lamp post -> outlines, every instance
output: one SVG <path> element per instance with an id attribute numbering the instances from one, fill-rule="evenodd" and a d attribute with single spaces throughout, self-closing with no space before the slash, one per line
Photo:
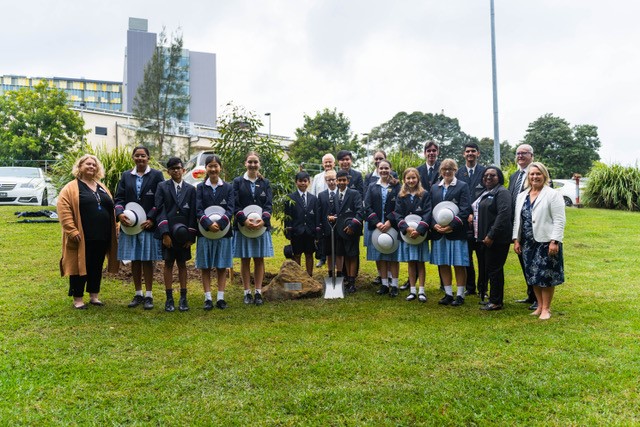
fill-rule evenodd
<path id="1" fill-rule="evenodd" d="M 368 133 L 362 133 L 362 136 L 366 137 L 366 162 L 368 166 L 370 164 L 369 153 L 369 146 L 370 140 L 369 138 L 370 134 Z"/>
<path id="2" fill-rule="evenodd" d="M 493 97 L 494 132 L 494 163 L 496 166 L 500 166 L 500 144 L 499 135 L 498 112 L 497 85 L 496 47 L 495 46 L 495 23 L 494 0 L 490 0 L 491 28 L 491 38 L 492 60 L 492 75 Z"/>
<path id="3" fill-rule="evenodd" d="M 271 138 L 271 114 L 272 113 L 268 112 L 263 115 L 268 116 L 268 136 L 270 140 Z"/>

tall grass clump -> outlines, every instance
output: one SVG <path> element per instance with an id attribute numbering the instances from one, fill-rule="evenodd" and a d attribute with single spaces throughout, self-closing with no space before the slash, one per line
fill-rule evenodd
<path id="1" fill-rule="evenodd" d="M 594 166 L 589 175 L 589 179 L 585 193 L 584 202 L 590 206 L 600 208 L 621 210 L 640 211 L 640 170 L 637 166 L 633 167 L 624 167 L 618 164 L 608 165 L 598 162 Z"/>
<path id="2" fill-rule="evenodd" d="M 393 169 L 398 175 L 401 179 L 403 173 L 405 169 L 412 167 L 416 167 L 421 164 L 425 162 L 424 158 L 412 152 L 394 151 L 387 154 L 387 159 L 392 163 Z M 373 165 L 370 166 L 373 168 Z"/>

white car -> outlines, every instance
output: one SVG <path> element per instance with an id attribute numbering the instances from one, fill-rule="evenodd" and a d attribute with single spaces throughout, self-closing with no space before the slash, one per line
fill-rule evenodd
<path id="1" fill-rule="evenodd" d="M 566 206 L 572 206 L 577 204 L 577 192 L 576 183 L 574 179 L 554 179 L 553 182 L 555 190 L 561 193 L 563 197 Z M 579 182 L 580 198 L 582 202 L 584 190 L 587 186 L 588 178 L 581 178 Z"/>
<path id="2" fill-rule="evenodd" d="M 199 183 L 203 181 L 206 174 L 205 166 L 204 162 L 205 162 L 206 157 L 215 153 L 212 151 L 200 151 L 191 158 L 185 165 L 185 174 L 183 178 L 186 182 L 195 186 Z"/>
<path id="3" fill-rule="evenodd" d="M 0 204 L 5 205 L 35 205 L 48 206 L 50 201 L 55 195 L 55 188 L 51 183 L 50 178 L 46 177 L 42 169 L 35 167 L 0 167 Z"/>

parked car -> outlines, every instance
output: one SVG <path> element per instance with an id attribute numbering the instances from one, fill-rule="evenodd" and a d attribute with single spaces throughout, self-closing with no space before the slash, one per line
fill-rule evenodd
<path id="1" fill-rule="evenodd" d="M 42 169 L 35 167 L 0 167 L 0 204 L 9 205 L 36 205 L 49 206 L 49 200 L 53 199 L 56 193 L 55 188 L 51 183 L 51 179 L 46 177 Z"/>
<path id="2" fill-rule="evenodd" d="M 205 160 L 208 155 L 214 154 L 214 151 L 200 151 L 193 156 L 185 165 L 185 169 L 186 171 L 183 179 L 187 182 L 195 186 L 199 183 L 202 182 L 206 174 L 205 165 Z"/>
<path id="3" fill-rule="evenodd" d="M 576 196 L 576 183 L 574 179 L 554 179 L 553 182 L 555 190 L 561 193 L 563 197 L 566 206 L 572 206 L 577 203 Z M 583 194 L 583 189 L 587 187 L 588 178 L 581 178 L 579 182 L 580 197 L 582 200 Z"/>

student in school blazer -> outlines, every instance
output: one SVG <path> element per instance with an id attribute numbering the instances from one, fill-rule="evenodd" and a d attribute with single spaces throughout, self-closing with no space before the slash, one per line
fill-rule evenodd
<path id="1" fill-rule="evenodd" d="M 289 239 L 303 236 L 315 240 L 320 230 L 320 212 L 318 198 L 309 192 L 306 193 L 307 196 L 306 207 L 304 205 L 301 197 L 299 191 L 295 191 L 287 196 L 291 199 L 285 203 L 285 219 L 284 223 L 285 227 L 285 231 Z"/>
<path id="2" fill-rule="evenodd" d="M 180 184 L 181 186 L 180 197 L 177 196 L 174 182 L 171 178 L 158 185 L 156 195 L 156 206 L 158 210 L 158 217 L 157 215 L 158 226 L 155 232 L 155 237 L 161 239 L 164 234 L 170 234 L 171 227 L 175 221 L 182 223 L 188 227 L 191 242 L 195 242 L 197 232 L 196 213 L 196 188 L 183 180 Z"/>
<path id="3" fill-rule="evenodd" d="M 157 210 L 155 206 L 155 195 L 157 190 L 157 186 L 164 181 L 164 176 L 159 170 L 153 169 L 149 169 L 151 170 L 142 177 L 143 180 L 139 198 L 136 193 L 136 183 L 137 175 L 130 170 L 123 172 L 117 187 L 115 198 L 115 212 L 116 218 L 125 211 L 126 202 L 135 202 L 141 205 L 146 213 L 147 219 L 153 220 L 155 229 L 157 225 L 156 217 L 157 215 Z"/>

